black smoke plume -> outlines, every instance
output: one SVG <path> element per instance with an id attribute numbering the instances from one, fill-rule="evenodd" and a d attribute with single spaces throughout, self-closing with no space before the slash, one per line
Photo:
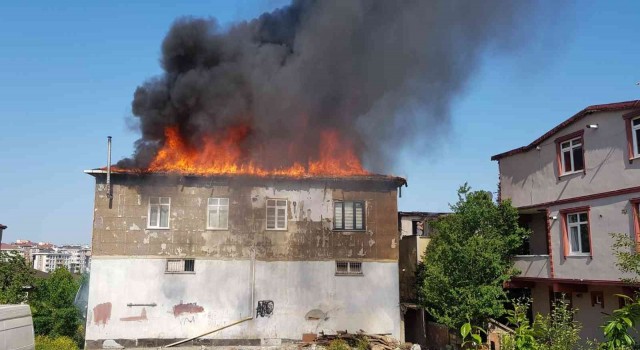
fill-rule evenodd
<path id="1" fill-rule="evenodd" d="M 291 5 L 224 29 L 213 19 L 179 18 L 172 26 L 162 44 L 162 75 L 148 80 L 136 89 L 131 107 L 141 134 L 132 158 L 121 160 L 119 166 L 145 168 L 163 144 L 165 126 L 177 125 L 183 138 L 196 147 L 203 136 L 240 123 L 250 125 L 250 133 L 242 145 L 245 158 L 267 168 L 284 166 L 314 157 L 319 148 L 319 130 L 330 128 L 339 130 L 343 138 L 351 142 L 368 169 L 376 171 L 389 170 L 393 163 L 393 155 L 408 145 L 424 145 L 448 129 L 451 101 L 462 92 L 479 63 L 483 51 L 488 48 L 510 49 L 522 41 L 533 2 L 505 0 L 479 1 L 433 0 L 295 0 Z"/>

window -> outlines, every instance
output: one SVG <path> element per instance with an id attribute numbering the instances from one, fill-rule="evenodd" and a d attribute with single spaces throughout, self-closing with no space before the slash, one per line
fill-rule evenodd
<path id="1" fill-rule="evenodd" d="M 589 213 L 590 209 L 588 206 L 562 210 L 560 212 L 562 219 L 561 227 L 563 235 L 563 246 L 565 259 L 568 256 L 591 256 L 592 252 L 589 223 Z"/>
<path id="2" fill-rule="evenodd" d="M 419 221 L 416 220 L 412 221 L 412 234 L 414 235 L 423 236 L 424 234 L 424 225 L 425 225 L 424 221 Z"/>
<path id="3" fill-rule="evenodd" d="M 283 199 L 268 199 L 266 207 L 266 226 L 267 230 L 287 230 L 287 200 Z"/>
<path id="4" fill-rule="evenodd" d="M 334 230 L 365 230 L 365 201 L 336 201 L 334 204 Z"/>
<path id="5" fill-rule="evenodd" d="M 635 158 L 640 157 L 640 117 L 637 118 L 633 119 L 632 118 L 631 123 L 632 134 L 633 148 L 633 157 Z"/>
<path id="6" fill-rule="evenodd" d="M 584 170 L 583 148 L 582 143 L 582 139 L 583 138 L 580 137 L 560 143 L 561 153 L 561 159 L 562 163 L 561 167 L 562 171 L 561 174 L 567 174 L 576 172 Z"/>
<path id="7" fill-rule="evenodd" d="M 632 220 L 634 228 L 636 241 L 636 252 L 640 252 L 640 198 L 635 198 L 630 200 Z"/>
<path id="8" fill-rule="evenodd" d="M 591 303 L 592 307 L 598 305 L 602 308 L 604 308 L 604 295 L 602 291 L 591 291 Z"/>
<path id="9" fill-rule="evenodd" d="M 148 228 L 159 228 L 164 229 L 169 228 L 169 224 L 170 204 L 171 200 L 170 197 L 152 197 L 149 199 Z"/>
<path id="10" fill-rule="evenodd" d="M 567 222 L 571 249 L 570 250 L 571 253 L 590 253 L 589 234 L 588 214 L 586 212 L 567 214 Z"/>
<path id="11" fill-rule="evenodd" d="M 229 200 L 228 198 L 208 198 L 207 217 L 207 229 L 219 229 L 224 230 L 228 229 Z"/>
<path id="12" fill-rule="evenodd" d="M 168 259 L 166 266 L 166 273 L 191 273 L 195 272 L 195 259 Z"/>
<path id="13" fill-rule="evenodd" d="M 362 266 L 362 262 L 354 262 L 340 261 L 336 261 L 336 275 L 363 275 Z"/>

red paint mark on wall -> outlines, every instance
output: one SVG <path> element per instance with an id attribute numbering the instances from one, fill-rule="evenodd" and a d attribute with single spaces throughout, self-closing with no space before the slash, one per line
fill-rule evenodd
<path id="1" fill-rule="evenodd" d="M 120 318 L 121 321 L 140 321 L 147 320 L 146 310 L 147 309 L 143 308 L 140 315 L 139 316 L 135 316 L 127 317 Z"/>
<path id="2" fill-rule="evenodd" d="M 98 325 L 100 324 L 104 325 L 107 323 L 111 316 L 112 304 L 109 302 L 105 303 L 104 303 L 96 305 L 93 309 L 93 317 L 94 323 Z"/>
<path id="3" fill-rule="evenodd" d="M 204 307 L 197 305 L 197 303 L 190 303 L 184 304 L 181 300 L 180 304 L 175 305 L 173 308 L 173 313 L 175 317 L 185 313 L 193 314 L 194 313 L 199 313 L 204 311 Z"/>

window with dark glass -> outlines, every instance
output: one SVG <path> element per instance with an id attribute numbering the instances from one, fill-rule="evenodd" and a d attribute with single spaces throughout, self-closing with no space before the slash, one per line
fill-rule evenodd
<path id="1" fill-rule="evenodd" d="M 570 254 L 586 254 L 590 253 L 589 232 L 588 214 L 586 212 L 567 214 L 567 231 L 569 235 L 570 250 Z"/>
<path id="2" fill-rule="evenodd" d="M 334 229 L 339 230 L 365 230 L 365 201 L 336 201 L 334 204 Z"/>
<path id="3" fill-rule="evenodd" d="M 563 174 L 571 173 L 584 170 L 583 147 L 582 142 L 582 138 L 578 137 L 561 143 L 560 146 L 561 151 L 562 173 Z"/>

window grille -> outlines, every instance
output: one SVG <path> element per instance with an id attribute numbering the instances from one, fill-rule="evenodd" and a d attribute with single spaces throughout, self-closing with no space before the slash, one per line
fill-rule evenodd
<path id="1" fill-rule="evenodd" d="M 178 273 L 191 272 L 195 272 L 195 259 L 167 259 L 166 272 L 169 273 Z"/>
<path id="2" fill-rule="evenodd" d="M 362 266 L 362 262 L 354 262 L 340 261 L 336 261 L 336 275 L 363 275 Z"/>

